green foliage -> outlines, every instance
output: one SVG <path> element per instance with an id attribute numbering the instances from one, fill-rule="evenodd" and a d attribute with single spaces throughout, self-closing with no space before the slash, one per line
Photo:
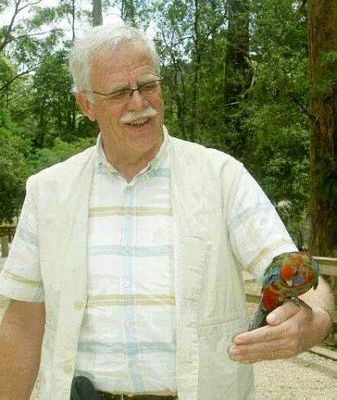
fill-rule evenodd
<path id="1" fill-rule="evenodd" d="M 1 87 L 14 76 L 16 72 L 14 67 L 11 63 L 4 55 L 0 54 L 0 87 Z"/>
<path id="2" fill-rule="evenodd" d="M 252 83 L 245 99 L 241 106 L 246 115 L 244 126 L 250 137 L 250 152 L 245 154 L 245 161 L 275 205 L 282 203 L 288 206 L 279 208 L 279 212 L 286 223 L 294 238 L 300 246 L 307 242 L 307 223 L 309 192 L 309 169 L 310 123 L 308 107 L 308 95 L 309 89 L 305 18 L 292 0 L 285 0 L 281 2 L 274 0 L 258 0 L 251 3 L 253 17 L 251 27 L 253 31 L 251 38 L 251 54 L 250 61 L 253 71 Z"/>
<path id="3" fill-rule="evenodd" d="M 50 148 L 46 148 L 38 149 L 35 154 L 33 163 L 35 172 L 37 172 L 43 169 L 51 166 L 59 162 L 61 162 L 78 153 L 95 144 L 95 138 L 80 138 L 75 142 L 69 143 L 65 142 L 58 138 L 56 138 L 54 145 Z"/>
<path id="4" fill-rule="evenodd" d="M 213 136 L 215 142 L 221 144 L 224 130 L 224 119 L 228 110 L 224 108 L 224 87 L 225 83 L 224 68 L 224 62 L 226 50 L 226 40 L 224 28 L 225 22 L 225 12 L 223 4 L 219 2 L 195 1 L 164 1 L 156 3 L 160 13 L 157 20 L 159 31 L 157 39 L 161 57 L 164 65 L 163 74 L 165 78 L 166 112 L 166 122 L 172 133 L 189 140 L 210 144 Z"/>
<path id="5" fill-rule="evenodd" d="M 57 136 L 68 140 L 75 128 L 75 100 L 72 91 L 72 80 L 67 67 L 66 60 L 67 54 L 63 49 L 58 51 L 45 53 L 41 59 L 40 64 L 34 75 L 32 83 L 33 87 L 37 89 L 33 91 L 30 100 L 30 106 L 33 113 L 37 118 L 34 141 L 36 147 L 50 146 Z M 46 134 L 46 127 L 48 127 L 48 134 Z"/>
<path id="6" fill-rule="evenodd" d="M 20 6 L 15 12 L 8 1 L 1 2 L 0 11 L 12 12 L 13 25 L 5 25 L 0 28 L 0 142 L 2 151 L 0 158 L 0 221 L 10 221 L 18 212 L 23 200 L 25 181 L 29 175 L 56 162 L 60 161 L 90 145 L 93 139 L 93 127 L 91 123 L 84 122 L 84 118 L 78 114 L 71 88 L 72 84 L 67 65 L 69 47 L 69 37 L 64 37 L 64 31 L 57 24 L 75 13 L 80 18 L 81 12 L 76 12 L 69 1 L 63 1 L 54 7 L 39 7 L 33 2 L 26 17 L 21 11 L 29 6 L 29 0 L 22 0 Z M 92 139 L 82 139 L 77 142 L 77 137 L 88 137 Z"/>
<path id="7" fill-rule="evenodd" d="M 10 222 L 18 213 L 23 200 L 25 181 L 30 172 L 25 162 L 25 158 L 29 149 L 29 142 L 21 138 L 17 126 L 13 124 L 8 114 L 4 111 L 0 109 L 0 147 L 1 149 L 0 158 L 0 222 Z"/>

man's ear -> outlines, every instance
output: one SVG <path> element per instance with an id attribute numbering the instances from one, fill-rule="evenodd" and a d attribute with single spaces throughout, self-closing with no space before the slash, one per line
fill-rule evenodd
<path id="1" fill-rule="evenodd" d="M 78 105 L 86 117 L 87 116 L 91 121 L 95 121 L 96 119 L 94 108 L 92 104 L 87 97 L 84 92 L 79 92 L 77 93 L 76 94 L 76 101 Z"/>

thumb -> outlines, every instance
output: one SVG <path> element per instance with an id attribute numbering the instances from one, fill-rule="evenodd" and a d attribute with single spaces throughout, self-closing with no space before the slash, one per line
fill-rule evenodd
<path id="1" fill-rule="evenodd" d="M 295 303 L 291 301 L 288 301 L 278 307 L 269 314 L 268 315 L 266 319 L 268 324 L 271 325 L 278 325 L 284 322 L 292 317 L 300 311 L 300 305 Z"/>

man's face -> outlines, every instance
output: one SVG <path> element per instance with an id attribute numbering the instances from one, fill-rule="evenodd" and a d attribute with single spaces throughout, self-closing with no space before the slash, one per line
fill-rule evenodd
<path id="1" fill-rule="evenodd" d="M 94 94 L 94 102 L 90 106 L 90 110 L 86 113 L 89 118 L 98 122 L 102 134 L 105 151 L 118 152 L 118 157 L 123 156 L 129 158 L 138 157 L 157 149 L 162 141 L 163 117 L 163 103 L 160 85 L 153 91 L 148 91 L 141 93 L 137 91 L 120 99 Z M 126 88 L 135 88 L 142 84 L 152 81 L 158 78 L 150 56 L 139 44 L 121 44 L 116 50 L 106 49 L 102 50 L 92 58 L 90 79 L 92 91 L 107 93 Z M 141 113 L 146 111 L 150 106 L 157 111 L 156 115 L 144 117 Z M 124 119 L 130 114 L 127 123 Z"/>

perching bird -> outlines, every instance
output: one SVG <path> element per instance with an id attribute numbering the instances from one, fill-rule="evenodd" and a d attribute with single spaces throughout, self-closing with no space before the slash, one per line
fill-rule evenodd
<path id="1" fill-rule="evenodd" d="M 250 325 L 249 331 L 266 325 L 266 317 L 274 309 L 283 304 L 287 299 L 298 300 L 298 296 L 306 292 L 311 288 L 316 288 L 318 283 L 319 271 L 319 264 L 311 257 L 299 252 L 295 253 L 285 253 L 276 257 L 266 271 L 263 278 L 261 294 L 263 295 L 257 311 Z"/>

